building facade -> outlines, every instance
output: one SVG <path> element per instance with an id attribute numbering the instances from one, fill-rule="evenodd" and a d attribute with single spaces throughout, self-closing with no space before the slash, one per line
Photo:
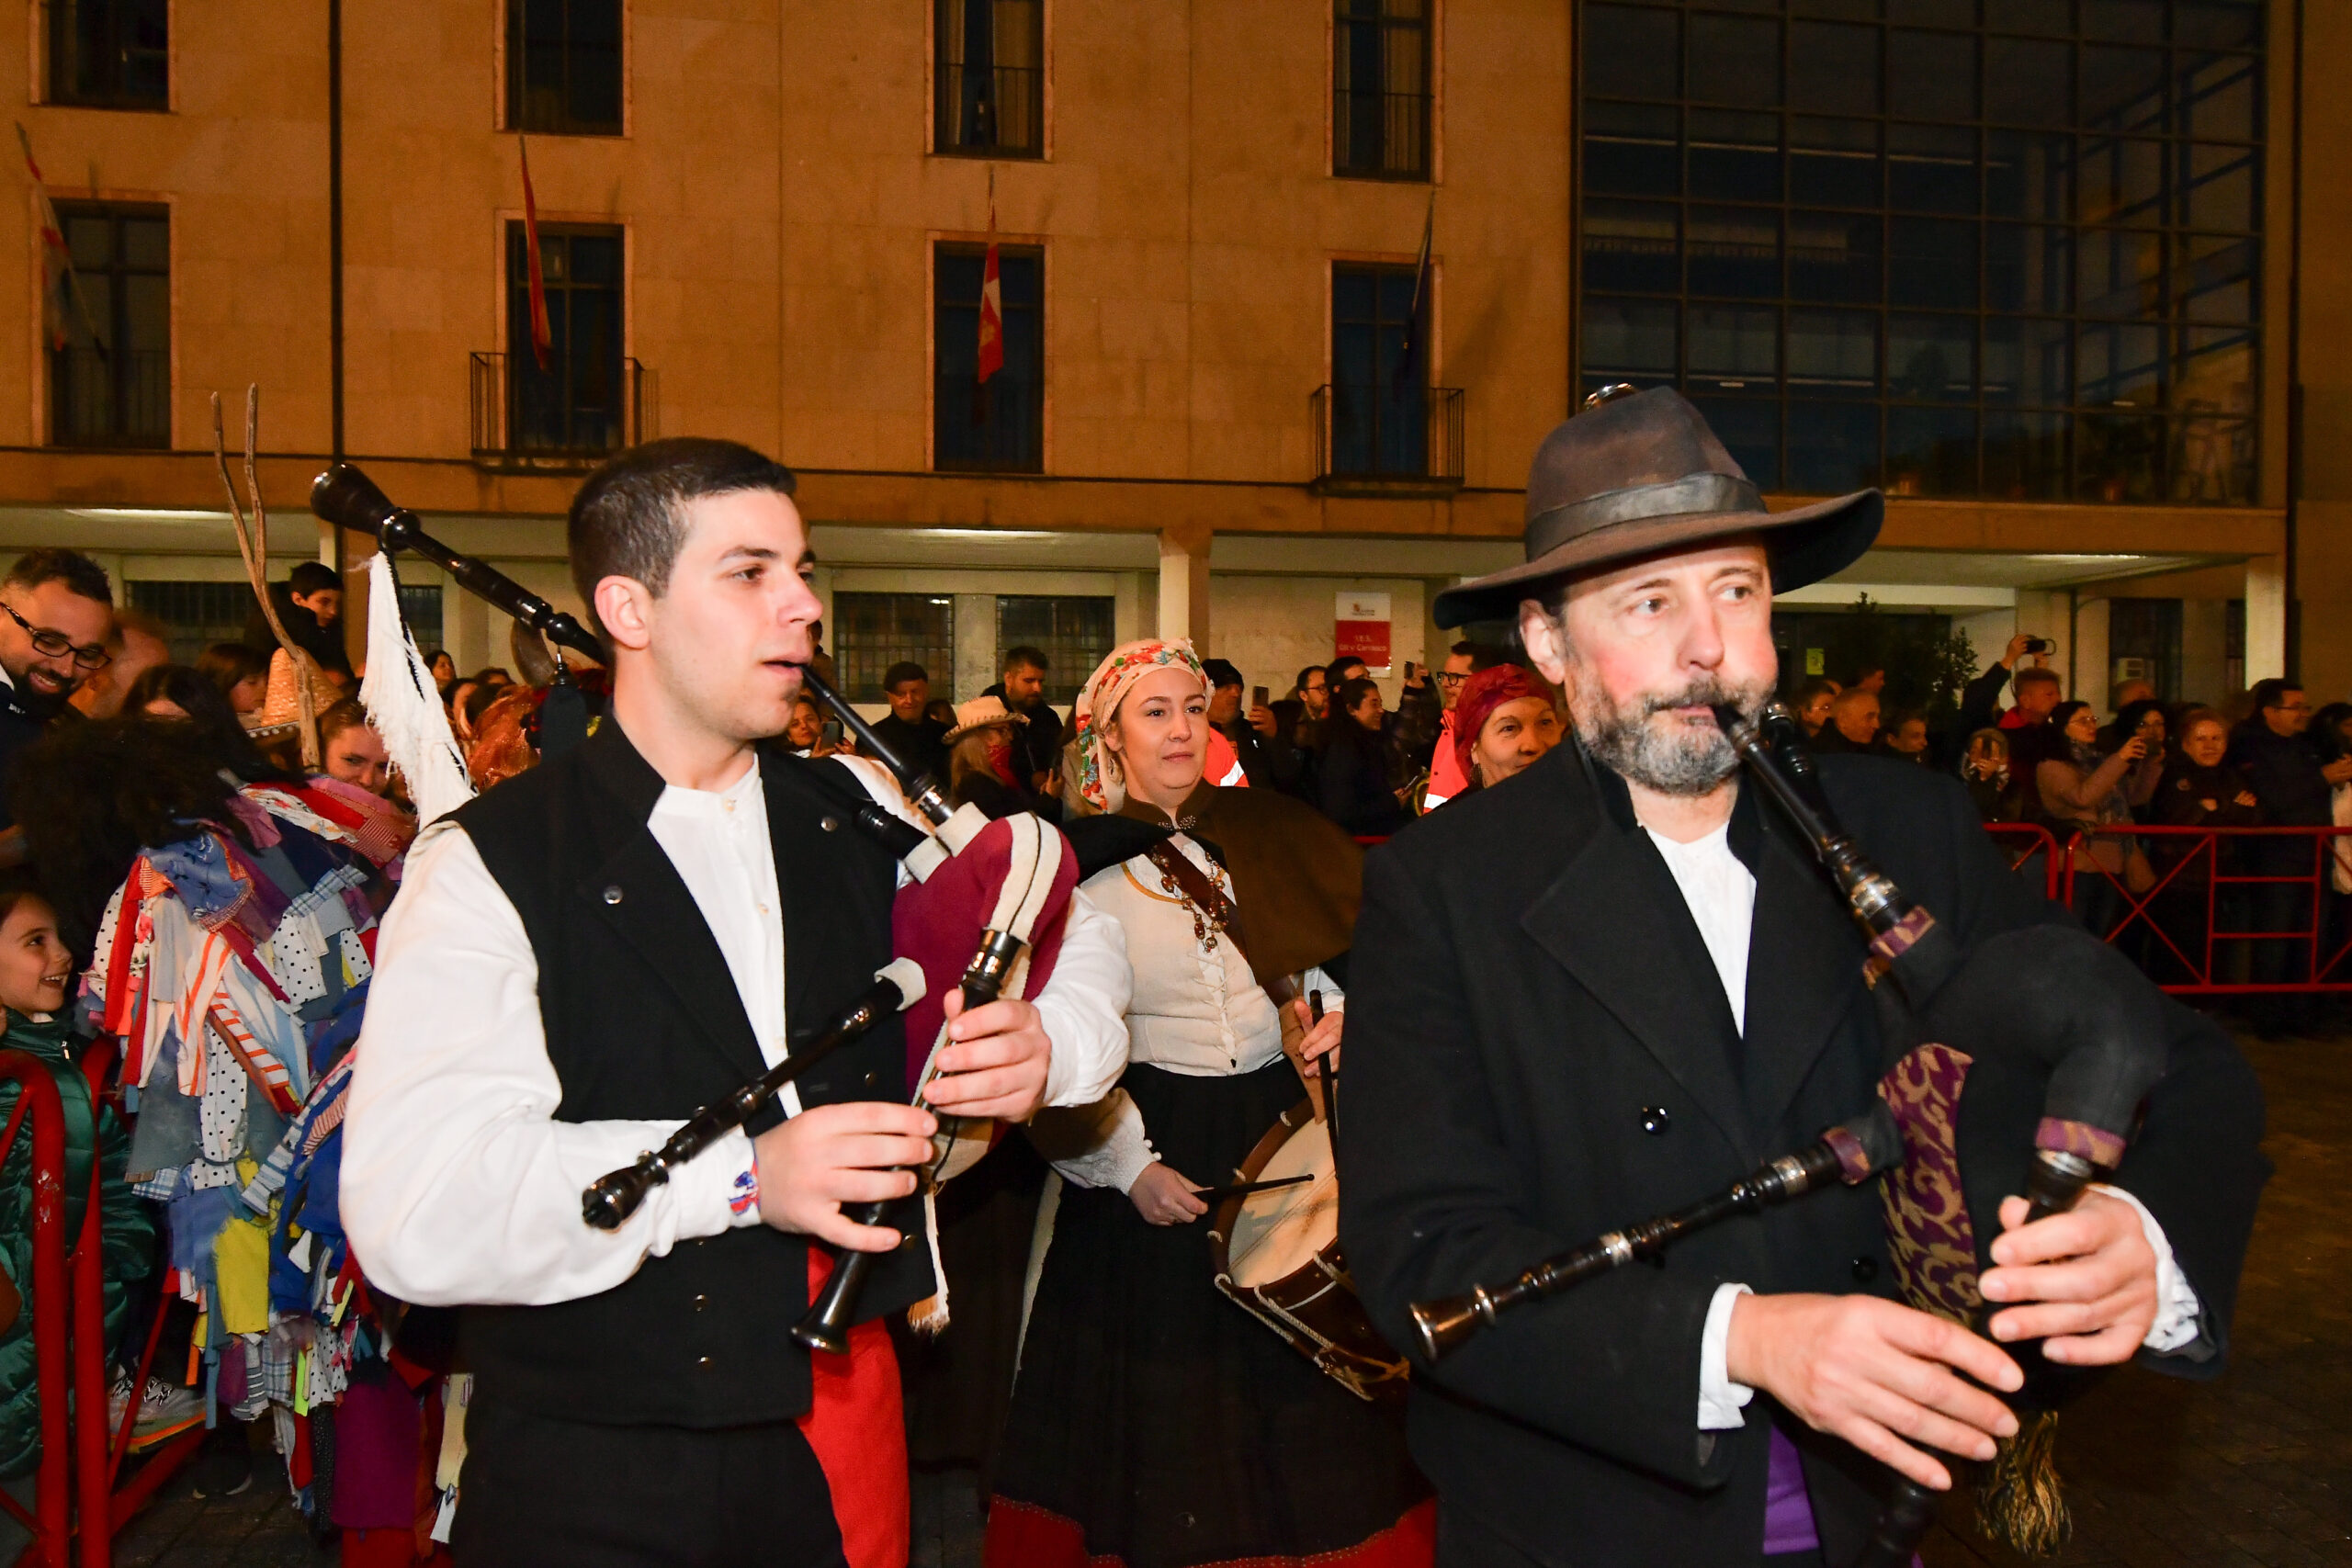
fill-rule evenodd
<path id="1" fill-rule="evenodd" d="M 1064 690 L 1108 641 L 1185 631 L 1275 691 L 1329 651 L 1343 597 L 1388 615 L 1391 669 L 1435 653 L 1434 590 L 1516 558 L 1524 468 L 1540 436 L 1600 383 L 1680 385 L 1776 500 L 1880 483 L 1893 497 L 1881 549 L 1793 608 L 1879 604 L 1948 616 L 1989 650 L 2018 627 L 2048 635 L 2084 695 L 2143 667 L 2175 695 L 2214 698 L 2290 660 L 2330 696 L 2352 685 L 2352 634 L 2324 610 L 2351 572 L 2342 333 L 2344 197 L 2294 176 L 2334 114 L 2293 82 L 2352 53 L 2352 9 L 2211 0 L 34 0 L 0 53 L 72 266 L 46 249 L 34 189 L 0 212 L 0 288 L 13 272 L 24 325 L 1 343 L 0 546 L 73 541 L 108 558 L 131 596 L 191 628 L 242 621 L 238 564 L 212 460 L 210 396 L 257 385 L 275 548 L 358 562 L 367 541 L 320 539 L 302 503 L 324 459 L 348 456 L 449 539 L 567 604 L 560 513 L 601 453 L 655 434 L 730 435 L 777 454 L 802 474 L 833 649 L 859 687 L 902 653 L 969 697 L 1012 643 L 1046 646 Z M 500 618 L 422 572 L 403 597 L 464 666 L 506 661 Z"/>

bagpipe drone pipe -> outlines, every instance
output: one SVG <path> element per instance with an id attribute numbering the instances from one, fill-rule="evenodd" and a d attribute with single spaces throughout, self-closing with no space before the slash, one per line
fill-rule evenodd
<path id="1" fill-rule="evenodd" d="M 951 808 L 936 779 L 893 751 L 855 709 L 812 670 L 803 669 L 804 688 L 856 737 L 860 755 L 883 766 L 932 830 L 922 831 L 876 804 L 854 779 L 835 789 L 852 823 L 887 847 L 910 873 L 891 908 L 893 964 L 828 1028 L 793 1043 L 790 1055 L 770 1073 L 695 1113 L 663 1147 L 600 1179 L 583 1193 L 583 1219 L 599 1228 L 616 1229 L 677 1166 L 770 1104 L 791 1078 L 898 1011 L 906 1014 L 909 1098 L 920 1103 L 945 1040 L 944 996 L 957 988 L 967 1010 L 1002 998 L 1032 997 L 1047 982 L 1058 956 L 1080 863 L 1061 832 L 1030 813 L 992 821 L 976 807 Z M 314 482 L 311 507 L 321 518 L 375 536 L 384 555 L 406 549 L 440 567 L 464 586 L 548 639 L 609 665 L 610 654 L 589 628 L 494 569 L 431 537 L 414 513 L 397 506 L 356 466 L 337 463 Z M 807 1347 L 842 1353 L 876 1254 L 844 1253 L 792 1337 Z M 940 1115 L 933 1161 L 917 1175 L 927 1230 L 931 1191 L 978 1161 L 1002 1130 L 989 1119 Z M 847 1211 L 856 1224 L 881 1224 L 895 1205 L 880 1201 Z"/>

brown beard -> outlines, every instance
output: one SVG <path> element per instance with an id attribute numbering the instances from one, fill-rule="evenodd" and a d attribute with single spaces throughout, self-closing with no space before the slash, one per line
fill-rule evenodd
<path id="1" fill-rule="evenodd" d="M 1770 685 L 1744 691 L 1714 677 L 1701 678 L 1669 694 L 1647 694 L 1622 705 L 1610 699 L 1580 657 L 1572 661 L 1570 711 L 1577 739 L 1590 755 L 1626 780 L 1663 795 L 1689 797 L 1709 794 L 1737 770 L 1738 760 L 1725 737 L 1713 724 L 1653 723 L 1658 715 L 1687 706 L 1732 704 L 1752 716 L 1770 698 Z"/>

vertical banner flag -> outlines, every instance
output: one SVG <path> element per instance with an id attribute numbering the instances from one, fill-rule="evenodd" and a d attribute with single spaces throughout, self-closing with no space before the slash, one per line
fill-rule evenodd
<path id="1" fill-rule="evenodd" d="M 44 341 L 51 351 L 62 351 L 72 337 L 68 299 L 70 293 L 74 314 L 78 314 L 102 360 L 107 354 L 107 344 L 93 319 L 73 265 L 59 219 L 45 186 L 44 178 L 34 156 L 26 129 L 19 120 L 15 129 L 36 199 L 43 272 L 42 310 Z"/>
<path id="2" fill-rule="evenodd" d="M 525 213 L 531 343 L 537 365 L 542 373 L 549 370 L 552 342 L 547 305 L 534 192 L 527 164 L 527 144 L 522 132 L 518 132 Z"/>
<path id="3" fill-rule="evenodd" d="M 1406 336 L 1397 359 L 1394 376 L 1396 392 L 1399 397 L 1419 373 L 1417 369 L 1425 333 L 1433 233 L 1434 191 L 1430 196 L 1415 272 L 1412 299 L 1406 328 Z"/>
<path id="4" fill-rule="evenodd" d="M 979 311 L 977 366 L 978 380 L 983 385 L 1003 367 L 1001 299 L 993 188 L 993 173 L 990 169 L 988 232 Z"/>
<path id="5" fill-rule="evenodd" d="M 1392 609 L 1390 593 L 1384 592 L 1341 592 L 1335 596 L 1334 659 L 1361 658 L 1375 673 L 1387 674 L 1392 663 Z"/>

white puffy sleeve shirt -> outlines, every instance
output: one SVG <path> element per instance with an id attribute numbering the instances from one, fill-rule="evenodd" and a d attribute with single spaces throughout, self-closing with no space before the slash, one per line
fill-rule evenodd
<path id="1" fill-rule="evenodd" d="M 1233 942 L 1185 900 L 1171 878 L 1147 856 L 1137 856 L 1090 877 L 1081 890 L 1116 923 L 1134 974 L 1126 1021 L 1127 1060 L 1189 1076 L 1234 1076 L 1257 1071 L 1283 1054 L 1278 1010 Z M 1125 1091 L 1114 1091 L 1098 1104 L 1041 1119 L 1039 1142 L 1062 1175 L 1078 1185 L 1126 1190 L 1155 1158 L 1138 1111 Z M 1170 841 L 1228 898 L 1234 897 L 1230 878 L 1191 836 L 1179 833 Z M 1345 998 L 1337 985 L 1318 969 L 1309 971 L 1301 990 L 1319 990 L 1329 1011 L 1342 1010 Z"/>
<path id="2" fill-rule="evenodd" d="M 349 1092 L 341 1179 L 341 1216 L 362 1268 L 390 1293 L 417 1304 L 544 1304 L 605 1292 L 681 1242 L 759 1222 L 757 1205 L 742 1201 L 752 1173 L 751 1139 L 738 1129 L 651 1190 L 639 1213 L 614 1233 L 583 1223 L 580 1194 L 593 1180 L 666 1142 L 681 1120 L 555 1122 L 562 1086 L 545 1047 L 536 959 L 520 919 L 463 829 L 446 821 L 430 828 L 410 852 L 403 884 L 380 925 L 375 973 Z M 769 1063 L 784 1057 L 784 944 L 773 852 L 756 765 L 725 792 L 667 789 L 648 822 L 713 931 Z M 1101 1100 L 1125 1066 L 1127 970 L 1115 922 L 1076 896 L 1056 971 L 1035 1001 L 1053 1046 L 1046 1102 L 1079 1106 Z M 908 816 L 886 776 L 852 769 L 880 804 Z"/>

